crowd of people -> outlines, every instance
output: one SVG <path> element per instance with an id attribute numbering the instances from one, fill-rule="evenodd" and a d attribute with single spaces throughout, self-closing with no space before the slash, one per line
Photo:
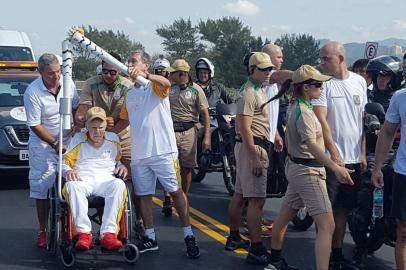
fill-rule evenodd
<path id="1" fill-rule="evenodd" d="M 64 134 L 64 141 L 59 142 L 59 100 L 62 94 L 61 68 L 56 55 L 45 53 L 38 60 L 39 77 L 27 88 L 24 99 L 30 133 L 29 146 L 30 162 L 30 197 L 35 199 L 39 224 L 38 247 L 47 247 L 48 191 L 55 181 L 59 146 L 63 145 L 64 161 L 62 174 L 66 181 L 63 192 L 72 212 L 75 229 L 77 250 L 90 250 L 93 244 L 90 221 L 87 215 L 87 196 L 94 195 L 104 197 L 105 204 L 100 232 L 101 246 L 108 250 L 119 250 L 123 245 L 117 237 L 117 225 L 124 200 L 128 192 L 123 180 L 131 179 L 133 188 L 133 200 L 136 206 L 136 224 L 143 227 L 141 240 L 137 245 L 141 253 L 159 249 L 153 222 L 152 200 L 158 180 L 164 191 L 163 213 L 171 215 L 173 205 L 181 220 L 188 258 L 198 258 L 200 253 L 189 219 L 189 192 L 198 149 L 207 153 L 211 147 L 209 108 L 219 103 L 237 103 L 235 150 L 236 172 L 235 191 L 228 208 L 230 233 L 225 246 L 226 250 L 248 248 L 247 263 L 265 265 L 267 269 L 298 269 L 288 264 L 281 253 L 288 224 L 302 207 L 306 207 L 316 223 L 315 257 L 317 269 L 365 269 L 367 225 L 358 227 L 354 255 L 351 260 L 344 257 L 342 252 L 348 217 L 351 212 L 360 211 L 370 219 L 372 200 L 361 191 L 366 185 L 371 195 L 371 186 L 382 187 L 388 177 L 383 177 L 381 170 L 387 154 L 392 148 L 395 133 L 400 125 L 402 136 L 406 131 L 404 106 L 400 106 L 406 97 L 406 90 L 401 90 L 406 62 L 391 56 L 381 56 L 370 61 L 363 59 L 356 61 L 350 71 L 347 66 L 345 49 L 340 42 L 329 42 L 320 49 L 320 69 L 305 64 L 294 71 L 282 69 L 283 49 L 273 44 L 266 44 L 260 52 L 249 52 L 244 62 L 249 76 L 236 97 L 230 95 L 223 85 L 214 80 L 214 65 L 208 58 L 200 58 L 194 65 L 197 80 L 193 82 L 189 63 L 181 58 L 172 63 L 160 56 L 153 64 L 151 57 L 143 51 L 133 52 L 127 61 L 129 76 L 123 76 L 117 67 L 103 61 L 100 73 L 87 80 L 79 96 L 75 88 L 71 97 L 74 116 L 71 131 Z M 261 229 L 268 182 L 268 167 L 279 160 L 275 156 L 285 149 L 288 155 L 283 164 L 288 185 L 281 208 L 272 228 L 272 243 L 270 251 L 262 244 Z M 405 136 L 400 137 L 394 169 L 392 214 L 397 220 L 396 262 L 398 269 L 406 269 L 406 194 Z M 368 170 L 366 139 L 364 125 L 366 116 L 365 105 L 369 102 L 381 103 L 387 115 L 374 148 L 375 160 L 367 180 L 364 173 Z M 278 132 L 279 104 L 280 98 L 290 99 L 286 127 L 283 138 Z M 249 241 L 242 238 L 239 231 L 245 204 Z M 359 200 L 368 200 L 366 210 L 360 208 Z M 138 75 L 150 82 L 143 86 L 137 80 Z M 110 52 L 117 60 L 121 61 L 120 55 Z"/>

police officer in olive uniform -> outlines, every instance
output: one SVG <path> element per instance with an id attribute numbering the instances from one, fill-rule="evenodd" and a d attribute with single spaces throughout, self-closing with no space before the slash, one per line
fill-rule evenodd
<path id="1" fill-rule="evenodd" d="M 86 112 L 87 114 L 88 109 L 95 106 L 103 108 L 106 112 L 107 116 L 107 131 L 112 130 L 119 119 L 119 116 L 125 95 L 133 84 L 130 80 L 120 75 L 120 71 L 115 67 L 103 61 L 102 64 L 102 74 L 94 76 L 86 80 L 83 88 L 80 93 L 80 103 L 77 111 L 75 115 L 76 125 L 81 128 L 84 127 Z M 121 142 L 122 152 L 122 162 L 130 172 L 131 149 L 130 138 L 130 127 L 128 127 L 118 134 Z M 121 61 L 121 57 L 117 54 L 113 52 L 109 53 L 118 60 Z"/>
<path id="2" fill-rule="evenodd" d="M 170 74 L 172 85 L 170 96 L 170 103 L 172 119 L 173 120 L 177 144 L 179 152 L 179 160 L 181 169 L 182 185 L 185 194 L 188 194 L 192 179 L 192 170 L 196 165 L 197 143 L 197 132 L 196 125 L 199 121 L 199 114 L 203 118 L 204 134 L 204 139 L 202 145 L 202 151 L 208 151 L 211 145 L 210 130 L 210 120 L 208 110 L 208 102 L 202 88 L 193 82 L 189 74 L 190 68 L 189 64 L 184 59 L 177 59 L 168 70 Z"/>

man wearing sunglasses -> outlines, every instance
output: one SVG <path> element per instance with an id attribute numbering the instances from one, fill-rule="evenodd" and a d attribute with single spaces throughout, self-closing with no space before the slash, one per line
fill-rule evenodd
<path id="1" fill-rule="evenodd" d="M 323 134 L 325 145 L 333 161 L 338 164 L 354 171 L 351 175 L 354 185 L 345 185 L 340 183 L 330 169 L 326 169 L 328 194 L 332 205 L 334 215 L 335 227 L 332 243 L 332 251 L 330 263 L 330 269 L 359 269 L 359 267 L 353 265 L 343 256 L 342 251 L 343 242 L 346 230 L 347 217 L 350 211 L 356 207 L 357 198 L 361 185 L 361 171 L 366 169 L 366 156 L 365 137 L 363 131 L 363 126 L 364 108 L 367 101 L 367 85 L 365 79 L 361 76 L 348 70 L 347 67 L 345 50 L 342 44 L 338 42 L 329 42 L 322 47 L 320 51 L 320 65 L 323 72 L 327 75 L 333 76 L 331 80 L 325 83 L 321 98 L 313 101 L 313 109 L 322 127 Z"/>
<path id="2" fill-rule="evenodd" d="M 268 54 L 261 52 L 256 52 L 249 58 L 249 77 L 247 81 L 241 88 L 241 95 L 237 102 L 236 137 L 235 155 L 236 157 L 237 177 L 235 187 L 235 192 L 229 206 L 229 216 L 230 236 L 228 237 L 225 249 L 231 250 L 242 247 L 247 248 L 250 244 L 241 238 L 239 231 L 243 207 L 246 200 L 248 200 L 247 222 L 251 243 L 246 262 L 252 264 L 257 264 L 266 265 L 269 261 L 270 255 L 262 243 L 261 234 L 261 226 L 262 210 L 265 202 L 266 194 L 267 173 L 268 163 L 268 156 L 267 152 L 270 146 L 269 135 L 269 109 L 260 106 L 268 100 L 262 83 L 269 81 L 274 66 Z"/>
<path id="3" fill-rule="evenodd" d="M 101 75 L 97 75 L 90 78 L 86 81 L 83 88 L 80 93 L 80 104 L 75 115 L 76 124 L 79 128 L 83 128 L 86 121 L 86 114 L 89 108 L 97 106 L 104 109 L 107 115 L 107 131 L 111 131 L 114 127 L 116 122 L 119 120 L 119 116 L 125 95 L 133 84 L 130 80 L 122 76 L 116 67 L 103 61 L 101 65 Z M 130 173 L 130 162 L 131 158 L 130 147 L 130 129 L 128 127 L 118 134 L 122 145 L 122 162 Z M 121 58 L 116 52 L 109 52 L 112 56 L 121 62 Z"/>
<path id="4" fill-rule="evenodd" d="M 204 138 L 202 144 L 202 151 L 204 152 L 209 150 L 211 146 L 210 125 L 210 120 L 208 110 L 208 101 L 202 88 L 191 80 L 189 73 L 190 67 L 188 63 L 183 59 L 177 59 L 168 70 L 170 73 L 170 78 L 172 83 L 171 92 L 169 97 L 170 101 L 171 113 L 175 132 L 177 145 L 179 153 L 179 160 L 181 169 L 182 183 L 182 187 L 186 195 L 188 194 L 192 180 L 192 170 L 196 167 L 197 151 L 197 132 L 196 125 L 199 121 L 201 115 L 203 119 L 204 133 Z"/>

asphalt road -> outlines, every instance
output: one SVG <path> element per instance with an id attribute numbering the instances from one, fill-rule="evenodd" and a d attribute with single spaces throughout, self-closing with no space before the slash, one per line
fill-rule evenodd
<path id="1" fill-rule="evenodd" d="M 263 267 L 248 265 L 244 262 L 246 251 L 232 252 L 224 251 L 223 247 L 227 234 L 227 210 L 229 199 L 220 174 L 209 174 L 203 182 L 193 184 L 190 196 L 193 228 L 201 250 L 201 259 L 193 260 L 186 258 L 182 232 L 178 219 L 174 216 L 168 218 L 163 216 L 160 211 L 160 198 L 162 193 L 158 190 L 158 195 L 154 205 L 154 214 L 159 251 L 143 253 L 134 268 L 141 269 L 175 269 L 179 270 L 216 269 L 263 269 Z M 1 175 L 0 185 L 0 270 L 45 269 L 64 269 L 59 259 L 50 257 L 45 250 L 36 247 L 36 239 L 38 227 L 35 214 L 35 201 L 28 199 L 28 193 L 26 176 L 18 175 Z M 287 234 L 283 254 L 289 263 L 305 270 L 315 269 L 313 245 L 315 235 L 314 226 L 305 232 L 297 232 L 290 228 Z M 102 254 L 95 250 L 76 255 L 76 265 L 71 269 L 134 269 L 133 265 L 127 264 L 119 254 Z M 395 269 L 393 249 L 384 245 L 378 252 L 368 257 L 368 269 L 381 270 Z M 280 206 L 281 199 L 268 199 L 265 209 L 265 216 L 271 219 L 275 217 Z M 344 249 L 345 255 L 350 256 L 353 246 L 349 233 L 347 233 Z M 269 247 L 271 239 L 264 239 L 265 244 Z"/>

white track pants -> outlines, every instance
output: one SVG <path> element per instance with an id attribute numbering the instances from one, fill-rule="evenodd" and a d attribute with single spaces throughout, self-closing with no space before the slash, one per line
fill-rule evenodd
<path id="1" fill-rule="evenodd" d="M 91 232 L 91 222 L 88 216 L 88 202 L 87 198 L 91 195 L 100 196 L 105 199 L 104 214 L 103 212 L 102 223 L 100 230 L 101 235 L 107 232 L 118 234 L 119 228 L 119 223 L 124 206 L 125 201 L 127 194 L 126 184 L 121 179 L 111 178 L 107 180 L 103 180 L 99 179 L 66 182 L 64 189 L 64 194 L 70 207 L 74 223 L 76 227 L 76 231 L 82 233 L 87 233 Z"/>

